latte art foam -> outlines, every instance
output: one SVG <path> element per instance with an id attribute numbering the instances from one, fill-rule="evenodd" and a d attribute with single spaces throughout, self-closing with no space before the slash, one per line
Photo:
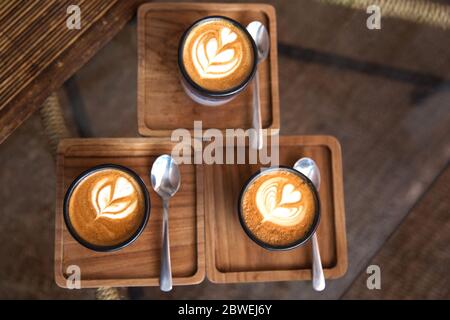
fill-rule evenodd
<path id="1" fill-rule="evenodd" d="M 313 192 L 307 182 L 298 175 L 291 172 L 285 169 L 282 168 L 274 170 L 270 170 L 261 174 L 254 179 L 246 189 L 242 197 L 241 204 L 241 213 L 243 221 L 250 232 L 257 238 L 263 242 L 273 246 L 287 246 L 303 238 L 308 232 L 313 224 L 316 210 L 315 199 Z"/>
<path id="2" fill-rule="evenodd" d="M 201 23 L 193 27 L 186 36 L 182 50 L 182 61 L 185 71 L 192 81 L 204 89 L 212 91 L 225 91 L 240 85 L 248 78 L 253 68 L 254 54 L 251 41 L 245 32 L 228 20 L 221 18 L 212 18 Z"/>
<path id="3" fill-rule="evenodd" d="M 70 198 L 68 208 L 71 225 L 79 236 L 90 244 L 102 246 L 111 246 L 116 245 L 130 238 L 137 230 L 140 226 L 144 218 L 145 211 L 144 196 L 143 192 L 138 183 L 132 176 L 121 170 L 108 168 L 93 172 L 80 181 L 73 191 Z"/>
<path id="4" fill-rule="evenodd" d="M 203 33 L 199 34 L 192 47 L 191 57 L 196 71 L 202 79 L 217 79 L 224 78 L 232 74 L 240 64 L 242 59 L 242 44 L 236 41 L 238 35 L 227 27 L 224 27 L 219 30 L 204 30 Z"/>
<path id="5" fill-rule="evenodd" d="M 305 209 L 301 202 L 301 192 L 295 189 L 294 185 L 289 183 L 288 179 L 277 177 L 276 176 L 263 182 L 256 192 L 256 204 L 258 209 L 263 217 L 263 222 L 269 221 L 278 225 L 289 227 L 300 223 L 304 217 Z"/>
<path id="6" fill-rule="evenodd" d="M 123 177 L 119 177 L 115 180 L 110 177 L 107 177 L 95 182 L 91 191 L 91 202 L 97 213 L 96 219 L 101 218 L 114 219 L 112 220 L 122 219 L 133 213 L 137 205 L 137 199 L 133 196 L 138 192 L 129 180 Z"/>

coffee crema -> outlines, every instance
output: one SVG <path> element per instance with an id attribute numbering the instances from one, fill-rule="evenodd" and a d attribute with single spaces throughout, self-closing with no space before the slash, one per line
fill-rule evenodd
<path id="1" fill-rule="evenodd" d="M 315 198 L 310 186 L 299 176 L 287 170 L 280 169 L 269 171 L 260 175 L 254 180 L 250 184 L 246 189 L 242 197 L 241 206 L 242 217 L 245 224 L 251 233 L 258 239 L 264 243 L 274 246 L 288 246 L 302 239 L 310 230 L 315 218 L 316 209 Z"/>
<path id="2" fill-rule="evenodd" d="M 69 200 L 68 209 L 70 222 L 75 231 L 82 239 L 90 244 L 98 246 L 114 246 L 128 240 L 138 230 L 141 225 L 145 215 L 145 197 L 139 183 L 129 174 L 121 170 L 107 168 L 93 172 L 81 180 L 73 190 Z"/>
<path id="3" fill-rule="evenodd" d="M 186 72 L 193 82 L 199 86 L 209 91 L 220 92 L 226 91 L 236 87 L 243 83 L 249 76 L 252 71 L 254 62 L 254 54 L 253 47 L 248 35 L 240 28 L 231 22 L 231 21 L 219 17 L 208 19 L 192 28 L 186 36 L 182 52 L 182 62 Z"/>

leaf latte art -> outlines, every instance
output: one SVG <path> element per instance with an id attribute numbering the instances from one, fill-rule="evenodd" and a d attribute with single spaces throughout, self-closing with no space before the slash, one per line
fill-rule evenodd
<path id="1" fill-rule="evenodd" d="M 91 192 L 91 200 L 93 205 L 96 209 L 97 214 L 97 218 L 105 217 L 111 219 L 121 219 L 126 217 L 133 212 L 137 205 L 137 200 L 132 197 L 136 192 L 132 184 L 124 177 L 118 177 L 115 181 L 107 177 L 106 177 L 96 182 Z"/>
<path id="2" fill-rule="evenodd" d="M 271 246 L 288 246 L 302 239 L 308 232 L 313 224 L 316 214 L 316 199 L 313 191 L 307 181 L 297 174 L 293 169 L 281 168 L 272 168 L 261 172 L 250 181 L 243 191 L 240 206 L 241 223 L 245 226 L 247 232 L 260 241 Z"/>
<path id="3" fill-rule="evenodd" d="M 144 218 L 145 211 L 144 194 L 142 189 L 136 180 L 129 174 L 122 170 L 110 168 L 105 168 L 91 173 L 81 180 L 72 192 L 69 203 L 69 215 L 72 226 L 80 237 L 91 244 L 103 246 L 115 245 L 128 239 L 139 227 Z"/>
<path id="4" fill-rule="evenodd" d="M 182 41 L 181 56 L 184 71 L 190 80 L 203 89 L 215 92 L 223 92 L 240 86 L 248 80 L 254 68 L 255 54 L 252 41 L 250 37 L 243 28 L 223 18 L 217 17 L 213 17 L 196 24 L 187 32 Z"/>
<path id="5" fill-rule="evenodd" d="M 203 78 L 221 78 L 226 77 L 233 73 L 239 65 L 242 59 L 242 48 L 241 43 L 237 42 L 237 34 L 233 32 L 227 27 L 223 27 L 220 31 L 214 30 L 204 30 L 204 33 L 199 34 L 192 47 L 192 60 L 198 74 Z"/>
<path id="6" fill-rule="evenodd" d="M 294 185 L 290 184 L 289 180 L 278 177 L 274 177 L 262 183 L 256 192 L 256 204 L 263 217 L 263 221 L 269 221 L 278 225 L 287 227 L 296 225 L 302 221 L 304 216 L 304 206 L 300 204 L 302 196 L 300 191 L 295 189 Z"/>

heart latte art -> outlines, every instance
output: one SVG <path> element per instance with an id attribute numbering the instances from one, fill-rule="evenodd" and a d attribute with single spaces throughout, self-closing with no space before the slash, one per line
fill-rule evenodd
<path id="1" fill-rule="evenodd" d="M 253 48 L 247 34 L 238 27 L 226 19 L 218 18 L 214 18 L 205 21 L 193 27 L 187 34 L 184 42 L 182 58 L 185 71 L 191 79 L 201 87 L 213 91 L 224 91 L 230 89 L 239 85 L 246 80 L 252 70 L 253 58 Z"/>
<path id="2" fill-rule="evenodd" d="M 309 185 L 300 176 L 282 168 L 271 170 L 262 173 L 253 180 L 250 183 L 242 195 L 241 206 L 241 211 L 242 219 L 249 231 L 257 238 L 263 242 L 275 246 L 282 246 L 289 245 L 300 239 L 302 239 L 310 229 L 313 223 L 316 211 L 314 194 Z"/>
<path id="3" fill-rule="evenodd" d="M 289 183 L 289 180 L 277 177 L 272 177 L 261 184 L 261 185 L 256 192 L 256 204 L 259 211 L 263 217 L 263 222 L 268 221 L 281 226 L 293 226 L 300 223 L 304 216 L 304 207 L 301 203 L 301 192 L 295 188 L 293 184 Z"/>
<path id="4" fill-rule="evenodd" d="M 86 241 L 92 244 L 102 246 L 115 245 L 127 240 L 134 234 L 141 224 L 144 217 L 145 208 L 143 191 L 137 181 L 130 175 L 124 171 L 117 169 L 109 169 L 109 168 L 93 172 L 80 181 L 73 191 L 70 198 L 68 208 L 70 221 L 77 234 Z"/>
<path id="5" fill-rule="evenodd" d="M 227 27 L 224 27 L 218 31 L 219 30 L 204 30 L 204 32 L 198 36 L 193 45 L 191 54 L 193 63 L 197 72 L 201 78 L 218 79 L 226 77 L 233 73 L 240 64 L 242 57 L 242 52 L 241 43 L 236 41 L 238 35 Z"/>
<path id="6" fill-rule="evenodd" d="M 91 191 L 91 203 L 96 210 L 96 219 L 101 218 L 113 219 L 113 220 L 126 218 L 129 215 L 133 213 L 137 205 L 137 200 L 133 195 L 137 192 L 130 181 L 123 177 L 119 177 L 115 179 L 111 179 L 111 177 L 106 177 L 95 182 Z"/>

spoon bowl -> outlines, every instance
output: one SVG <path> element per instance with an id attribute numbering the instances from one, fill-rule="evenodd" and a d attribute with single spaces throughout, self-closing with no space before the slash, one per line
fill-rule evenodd
<path id="1" fill-rule="evenodd" d="M 294 169 L 302 173 L 309 178 L 316 188 L 318 190 L 319 190 L 321 181 L 320 172 L 317 165 L 314 160 L 310 158 L 305 157 L 300 159 L 294 164 Z"/>
<path id="2" fill-rule="evenodd" d="M 178 166 L 172 157 L 168 155 L 163 155 L 158 157 L 153 164 L 151 171 L 151 183 L 153 188 L 158 194 L 162 198 L 169 198 L 173 196 L 178 190 L 180 186 L 180 174 Z"/>
<path id="3" fill-rule="evenodd" d="M 269 52 L 270 46 L 270 40 L 269 35 L 266 28 L 261 22 L 257 21 L 252 21 L 247 27 L 247 29 L 250 34 L 255 42 L 257 48 L 258 62 L 259 63 L 267 58 Z"/>

